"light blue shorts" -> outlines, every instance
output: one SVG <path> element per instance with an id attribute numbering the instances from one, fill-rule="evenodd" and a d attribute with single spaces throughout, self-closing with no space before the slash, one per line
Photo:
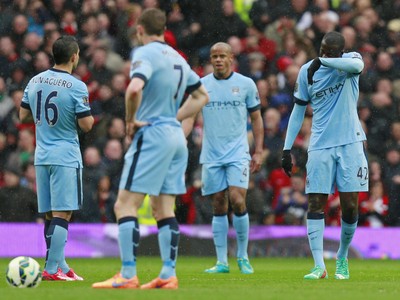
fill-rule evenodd
<path id="1" fill-rule="evenodd" d="M 162 124 L 147 126 L 141 129 L 136 133 L 132 142 L 124 158 L 124 165 L 119 186 L 119 189 L 140 193 L 158 196 L 160 194 L 169 194 L 173 195 L 186 193 L 185 178 L 185 172 L 187 167 L 188 153 L 186 142 L 182 129 L 179 124 L 168 124 L 164 123 Z"/>
<path id="2" fill-rule="evenodd" d="M 77 210 L 81 207 L 83 202 L 82 181 L 82 169 L 55 165 L 36 165 L 35 167 L 37 182 L 38 210 L 41 213 L 53 211 L 68 211 Z"/>
<path id="3" fill-rule="evenodd" d="M 355 143 L 321 150 L 313 150 L 308 153 L 306 188 L 306 193 L 316 193 L 329 194 L 334 193 L 335 183 L 339 192 L 353 192 L 368 191 L 368 180 L 369 176 L 368 163 L 362 142 Z"/>
<path id="4" fill-rule="evenodd" d="M 249 161 L 245 160 L 245 161 L 234 162 L 223 164 L 202 164 L 202 194 L 204 196 L 217 193 L 226 189 L 230 186 L 234 186 L 246 189 L 248 188 L 249 180 Z"/>

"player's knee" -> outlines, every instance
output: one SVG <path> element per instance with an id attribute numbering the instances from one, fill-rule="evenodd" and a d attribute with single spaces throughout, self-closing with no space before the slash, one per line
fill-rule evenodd
<path id="1" fill-rule="evenodd" d="M 235 214 L 243 214 L 246 210 L 246 206 L 245 201 L 240 199 L 236 199 L 236 201 L 231 201 L 232 209 Z"/>
<path id="2" fill-rule="evenodd" d="M 118 215 L 116 216 L 120 215 L 120 214 L 123 210 L 123 206 L 121 202 L 117 200 L 114 205 L 114 211 L 115 215 Z"/>
<path id="3" fill-rule="evenodd" d="M 308 208 L 308 212 L 313 213 L 322 213 L 324 212 L 324 208 L 321 204 L 320 202 L 316 201 L 309 201 Z"/>

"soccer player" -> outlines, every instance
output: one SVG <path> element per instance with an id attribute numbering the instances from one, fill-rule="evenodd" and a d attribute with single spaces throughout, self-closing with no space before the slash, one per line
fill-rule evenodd
<path id="1" fill-rule="evenodd" d="M 158 277 L 148 283 L 141 286 L 142 289 L 160 288 L 165 289 L 177 289 L 178 285 L 175 268 L 176 264 L 179 238 L 179 228 L 174 212 L 175 196 L 186 192 L 184 177 L 188 158 L 185 136 L 179 121 L 199 112 L 208 101 L 208 95 L 199 78 L 190 68 L 186 61 L 173 49 L 164 42 L 164 31 L 167 17 L 160 9 L 146 9 L 139 18 L 137 25 L 137 39 L 143 46 L 134 50 L 131 68 L 131 81 L 127 89 L 125 99 L 127 136 L 133 136 L 133 140 L 126 154 L 115 209 L 119 231 L 118 237 L 122 264 L 121 271 L 109 280 L 92 284 L 92 288 L 127 288 L 134 289 L 140 287 L 136 269 L 136 252 L 139 242 L 139 225 L 137 215 L 146 193 L 150 195 L 153 214 L 157 222 L 159 246 L 163 265 Z M 191 95 L 184 105 L 180 108 L 185 91 Z"/>
<path id="2" fill-rule="evenodd" d="M 228 273 L 229 269 L 227 253 L 227 238 L 229 226 L 228 217 L 228 200 L 233 208 L 233 225 L 237 235 L 237 263 L 242 274 L 252 274 L 254 271 L 249 261 L 247 252 L 249 231 L 249 218 L 245 202 L 249 179 L 249 173 L 259 171 L 262 162 L 263 140 L 263 123 L 260 111 L 260 103 L 256 86 L 252 79 L 232 71 L 233 55 L 230 45 L 220 42 L 212 46 L 210 54 L 210 61 L 214 68 L 214 72 L 201 79 L 209 94 L 211 100 L 202 110 L 204 125 L 204 134 L 200 159 L 202 166 L 202 195 L 211 197 L 213 205 L 212 231 L 217 257 L 217 264 L 204 271 L 208 273 Z M 248 115 L 250 115 L 255 143 L 255 153 L 250 157 L 247 133 L 247 125 Z"/>
<path id="3" fill-rule="evenodd" d="M 82 159 L 78 137 L 78 127 L 85 132 L 91 130 L 94 120 L 91 114 L 88 98 L 88 91 L 85 84 L 71 75 L 79 60 L 79 47 L 74 37 L 68 36 L 62 36 L 54 42 L 52 50 L 55 63 L 54 67 L 33 77 L 29 82 L 24 92 L 19 115 L 22 122 L 26 122 L 33 118 L 36 128 L 35 168 L 37 181 L 38 205 L 38 210 L 46 215 L 44 233 L 47 247 L 46 264 L 42 276 L 43 280 L 59 280 L 63 281 L 82 280 L 66 263 L 64 251 L 68 233 L 68 224 L 72 215 L 72 211 L 79 209 L 82 203 Z"/>
<path id="4" fill-rule="evenodd" d="M 342 210 L 340 245 L 337 254 L 335 279 L 349 279 L 348 260 L 348 250 L 357 226 L 358 216 L 358 191 L 368 191 L 368 165 L 363 145 L 366 138 L 357 114 L 357 104 L 359 93 L 359 76 L 363 69 L 364 65 L 361 55 L 356 52 L 344 53 L 345 38 L 338 32 L 329 32 L 323 37 L 320 50 L 320 56 L 302 66 L 298 76 L 294 93 L 295 99 L 295 104 L 290 118 L 282 156 L 282 166 L 288 176 L 291 176 L 292 166 L 290 150 L 303 122 L 306 107 L 309 102 L 313 110 L 312 131 L 308 153 L 306 188 L 306 192 L 309 196 L 309 203 L 307 217 L 307 231 L 309 243 L 315 264 L 310 273 L 304 276 L 305 279 L 320 279 L 328 277 L 323 257 L 324 209 L 329 194 L 334 192 L 335 183 L 340 194 L 340 203 Z"/>

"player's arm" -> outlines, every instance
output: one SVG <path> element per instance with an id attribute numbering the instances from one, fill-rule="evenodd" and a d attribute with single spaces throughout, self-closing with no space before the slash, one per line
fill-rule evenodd
<path id="1" fill-rule="evenodd" d="M 292 165 L 291 149 L 298 134 L 301 128 L 303 122 L 306 109 L 307 102 L 302 101 L 298 99 L 295 104 L 290 117 L 286 134 L 284 146 L 282 156 L 282 167 L 287 175 L 290 177 L 291 175 L 293 163 Z"/>
<path id="2" fill-rule="evenodd" d="M 82 81 L 78 84 L 80 84 L 72 95 L 74 97 L 76 106 L 75 109 L 77 124 L 84 133 L 89 132 L 92 128 L 94 123 L 94 119 L 91 113 L 89 102 L 89 93 L 86 85 Z"/>
<path id="3" fill-rule="evenodd" d="M 283 150 L 291 150 L 291 149 L 298 134 L 301 128 L 304 119 L 306 108 L 307 103 L 305 102 L 299 104 L 300 101 L 297 101 L 292 111 L 289 121 Z"/>
<path id="4" fill-rule="evenodd" d="M 94 123 L 94 119 L 92 115 L 82 114 L 78 114 L 77 117 L 78 118 L 77 121 L 80 128 L 84 133 L 89 132 L 92 128 Z M 90 114 L 90 111 L 87 112 Z"/>
<path id="5" fill-rule="evenodd" d="M 177 113 L 177 120 L 182 122 L 182 126 L 186 137 L 191 132 L 194 122 L 196 116 L 204 106 L 208 103 L 209 97 L 207 92 L 204 86 L 199 81 L 198 87 L 194 90 L 190 92 L 190 96 L 188 98 L 182 106 Z"/>
<path id="6" fill-rule="evenodd" d="M 290 151 L 299 132 L 303 123 L 306 109 L 308 103 L 310 99 L 310 97 L 308 89 L 308 85 L 310 81 L 310 74 L 312 82 L 312 75 L 306 65 L 303 65 L 300 70 L 295 86 L 294 91 L 295 104 L 290 116 L 287 130 L 285 140 L 282 156 L 282 167 L 287 175 L 290 177 L 291 175 L 293 165 Z"/>
<path id="7" fill-rule="evenodd" d="M 29 84 L 28 84 L 25 89 L 24 91 L 23 98 L 22 96 L 19 112 L 19 118 L 22 123 L 29 123 L 34 122 L 34 120 L 31 108 L 28 100 L 28 96 Z"/>
<path id="8" fill-rule="evenodd" d="M 126 135 L 130 137 L 134 135 L 138 128 L 145 126 L 148 123 L 136 121 L 136 114 L 141 103 L 142 99 L 142 91 L 146 83 L 146 82 L 143 76 L 134 76 L 130 82 L 127 88 L 125 96 L 125 107 Z"/>
<path id="9" fill-rule="evenodd" d="M 261 167 L 262 162 L 263 150 L 263 146 L 264 132 L 263 121 L 260 110 L 258 109 L 254 111 L 251 111 L 250 114 L 251 122 L 252 126 L 252 130 L 255 143 L 255 150 L 253 155 L 252 158 L 250 166 L 250 171 L 253 173 L 259 171 Z"/>
<path id="10" fill-rule="evenodd" d="M 188 117 L 183 120 L 182 120 L 181 124 L 185 137 L 187 137 L 193 129 L 194 124 L 197 117 L 197 114 L 193 115 Z M 193 96 L 189 95 L 189 97 L 188 97 L 183 105 Z"/>
<path id="11" fill-rule="evenodd" d="M 327 58 L 321 57 L 319 58 L 321 62 L 322 65 L 328 67 L 333 68 L 353 74 L 357 74 L 361 73 L 364 67 L 364 63 L 360 54 L 356 52 L 352 52 L 350 53 L 346 53 L 342 55 L 344 56 L 337 58 Z"/>
<path id="12" fill-rule="evenodd" d="M 33 121 L 33 117 L 32 113 L 30 109 L 26 108 L 21 105 L 20 109 L 19 110 L 19 118 L 22 123 L 32 123 Z"/>
<path id="13" fill-rule="evenodd" d="M 310 97 L 309 96 L 307 80 L 308 80 L 308 68 L 307 70 L 304 65 L 300 70 L 295 86 L 294 93 L 295 104 L 290 116 L 283 150 L 286 151 L 290 151 L 295 140 L 301 128 L 303 122 L 306 109 Z"/>
<path id="14" fill-rule="evenodd" d="M 140 77 L 134 77 L 130 82 L 127 88 L 125 96 L 125 104 L 126 112 L 125 121 L 128 122 L 132 122 L 136 121 L 136 113 L 140 105 L 142 98 L 142 91 L 145 85 L 145 81 Z"/>

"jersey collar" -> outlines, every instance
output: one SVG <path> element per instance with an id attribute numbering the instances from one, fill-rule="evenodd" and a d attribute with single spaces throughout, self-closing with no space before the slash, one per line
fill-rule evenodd
<path id="1" fill-rule="evenodd" d="M 51 71 L 63 73 L 69 74 L 72 75 L 70 73 L 66 71 L 53 68 L 50 68 Z"/>
<path id="2" fill-rule="evenodd" d="M 233 76 L 234 72 L 231 72 L 231 73 L 228 77 L 224 78 L 217 78 L 213 72 L 213 75 L 216 80 L 227 80 Z"/>

